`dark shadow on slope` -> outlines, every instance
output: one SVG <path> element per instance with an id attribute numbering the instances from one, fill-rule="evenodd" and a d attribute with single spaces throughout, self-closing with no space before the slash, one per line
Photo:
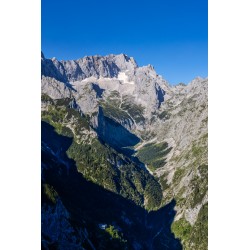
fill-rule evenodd
<path id="1" fill-rule="evenodd" d="M 72 143 L 73 139 L 73 138 L 65 136 L 60 135 L 57 133 L 55 131 L 54 127 L 49 124 L 46 122 L 42 121 L 41 124 L 41 138 L 43 146 L 44 146 L 48 145 L 48 149 L 50 148 L 53 152 L 55 154 L 59 154 L 60 151 L 60 156 L 66 159 L 67 158 L 68 160 L 66 153 L 65 153 Z"/>
<path id="2" fill-rule="evenodd" d="M 176 212 L 174 209 L 175 205 L 176 205 L 176 201 L 173 199 L 170 203 L 156 211 L 149 212 L 148 216 L 147 223 L 149 226 L 153 225 L 154 230 L 152 230 L 150 239 L 151 238 L 152 239 L 151 244 L 152 242 L 152 249 L 166 249 L 165 246 L 168 246 L 169 249 L 182 249 L 182 246 L 179 240 L 175 239 L 174 235 L 171 231 L 171 225 L 173 222 Z"/>
<path id="3" fill-rule="evenodd" d="M 76 92 L 76 91 L 73 87 L 68 80 L 68 79 L 65 72 L 64 66 L 58 61 L 59 69 L 56 67 L 51 59 L 47 59 L 43 58 L 41 62 L 41 75 L 48 77 L 54 78 L 60 82 L 61 82 L 72 91 Z"/>
<path id="4" fill-rule="evenodd" d="M 72 85 L 70 82 L 65 82 L 64 84 L 70 89 L 75 92 L 77 92 L 77 91 Z"/>
<path id="5" fill-rule="evenodd" d="M 104 91 L 104 89 L 100 88 L 98 84 L 93 83 L 92 85 L 94 90 L 96 93 L 96 97 L 98 98 L 102 98 L 102 95 Z"/>
<path id="6" fill-rule="evenodd" d="M 98 125 L 95 129 L 100 139 L 104 142 L 112 147 L 119 152 L 126 154 L 127 156 L 131 156 L 134 152 L 134 150 L 129 148 L 135 146 L 138 142 L 139 144 L 140 140 L 137 136 L 133 134 L 119 123 L 110 118 L 105 116 L 101 107 L 99 107 L 98 120 Z"/>
<path id="7" fill-rule="evenodd" d="M 157 94 L 158 100 L 159 101 L 158 108 L 160 108 L 162 102 L 164 102 L 164 98 L 165 92 L 163 89 L 159 88 L 157 88 L 159 89 L 155 88 Z"/>
<path id="8" fill-rule="evenodd" d="M 134 204 L 133 202 L 107 190 L 100 186 L 88 181 L 78 172 L 74 161 L 67 158 L 66 152 L 74 139 L 57 134 L 51 125 L 42 122 L 42 165 L 46 166 L 43 172 L 43 180 L 54 188 L 58 194 L 64 205 L 71 215 L 71 222 L 73 226 L 83 227 L 88 229 L 89 236 L 96 249 L 122 249 L 113 244 L 109 239 L 108 244 L 102 237 L 104 231 L 98 228 L 99 223 L 118 226 L 127 240 L 127 249 L 135 249 L 135 244 L 139 244 L 141 249 L 150 250 L 166 249 L 166 246 L 173 250 L 183 249 L 179 240 L 174 237 L 170 227 L 175 215 L 174 206 L 176 205 L 174 200 L 169 204 L 157 211 L 147 213 L 145 209 Z M 66 161 L 70 168 L 64 166 Z M 60 154 L 56 154 L 59 150 Z M 87 245 L 85 249 L 89 249 Z"/>
<path id="9" fill-rule="evenodd" d="M 121 153 L 128 157 L 130 160 L 142 168 L 144 168 L 148 173 L 148 171 L 143 162 L 141 162 L 137 156 L 134 156 L 136 152 L 133 148 L 134 146 L 140 142 L 140 138 L 136 136 L 136 135 L 132 133 L 120 124 L 112 119 L 104 115 L 102 107 L 99 107 L 98 118 L 98 126 L 94 128 L 93 128 L 97 133 L 99 140 L 104 144 L 106 144 L 113 148 L 119 153 Z"/>
<path id="10" fill-rule="evenodd" d="M 47 77 L 51 77 L 56 79 L 57 80 L 62 82 L 66 82 L 68 81 L 67 79 L 63 65 L 59 62 L 58 62 L 60 69 L 61 67 L 61 73 L 58 69 L 54 64 L 52 60 L 50 59 L 46 59 L 44 58 L 41 62 L 41 75 L 43 75 Z"/>

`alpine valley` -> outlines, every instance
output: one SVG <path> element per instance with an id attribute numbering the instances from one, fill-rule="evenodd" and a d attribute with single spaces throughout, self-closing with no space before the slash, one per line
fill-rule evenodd
<path id="1" fill-rule="evenodd" d="M 42 53 L 41 65 L 42 171 L 42 196 L 42 249 L 76 250 L 85 249 L 96 250 L 109 249 L 159 250 L 164 249 L 177 250 L 181 249 L 192 250 L 207 250 L 208 226 L 208 149 L 207 145 L 208 135 L 208 102 L 207 98 L 208 80 L 198 77 L 187 85 L 181 83 L 173 87 L 158 74 L 151 65 L 139 67 L 134 59 L 126 55 L 88 56 L 77 60 L 59 61 L 55 58 L 46 59 Z"/>

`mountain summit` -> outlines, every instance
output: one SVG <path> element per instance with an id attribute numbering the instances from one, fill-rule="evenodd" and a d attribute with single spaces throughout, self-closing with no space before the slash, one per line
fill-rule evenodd
<path id="1" fill-rule="evenodd" d="M 53 72 L 49 73 L 52 66 L 53 67 L 58 70 L 63 80 L 68 81 L 80 81 L 92 76 L 93 77 L 117 77 L 119 73 L 127 70 L 130 71 L 134 71 L 138 67 L 134 59 L 124 54 L 117 55 L 99 56 L 98 55 L 94 56 L 86 56 L 77 60 L 59 61 L 55 58 L 49 59 L 45 59 L 42 53 L 43 65 L 44 72 L 41 72 L 46 76 L 55 77 L 56 79 L 57 74 L 53 75 Z"/>

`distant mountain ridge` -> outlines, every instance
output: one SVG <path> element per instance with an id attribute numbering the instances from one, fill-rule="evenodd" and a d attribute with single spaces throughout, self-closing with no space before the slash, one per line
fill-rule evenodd
<path id="1" fill-rule="evenodd" d="M 50 59 L 46 59 L 42 52 L 42 74 L 46 76 L 57 77 L 60 75 L 60 79 L 70 82 L 71 81 L 80 81 L 92 76 L 95 77 L 117 77 L 119 72 L 127 70 L 133 70 L 138 67 L 137 64 L 133 58 L 128 56 L 124 54 L 117 55 L 99 56 L 86 56 L 80 59 L 75 60 L 59 61 L 55 58 Z M 59 74 L 52 74 L 57 72 L 50 72 L 52 66 L 56 68 Z"/>

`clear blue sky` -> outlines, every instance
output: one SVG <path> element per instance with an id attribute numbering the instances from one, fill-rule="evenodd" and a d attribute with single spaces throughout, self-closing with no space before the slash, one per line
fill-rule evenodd
<path id="1" fill-rule="evenodd" d="M 156 71 L 172 84 L 182 82 L 187 83 L 197 76 L 207 77 L 208 43 L 208 15 L 207 0 L 115 0 L 42 0 L 42 50 L 47 58 L 55 57 L 60 60 L 77 59 L 87 55 L 98 55 L 117 54 L 124 53 L 135 58 L 139 66 L 151 64 L 155 67 Z"/>

